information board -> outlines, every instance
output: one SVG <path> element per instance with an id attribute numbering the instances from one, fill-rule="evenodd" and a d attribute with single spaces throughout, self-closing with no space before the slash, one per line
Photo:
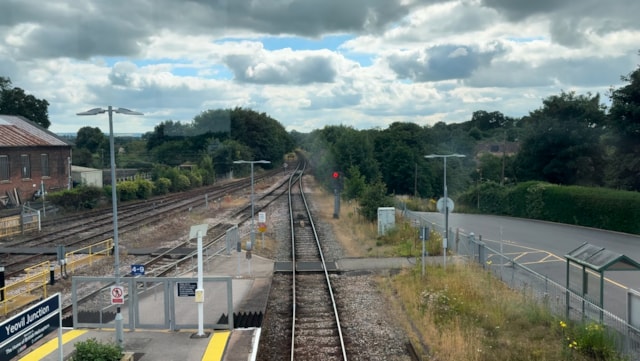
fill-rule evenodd
<path id="1" fill-rule="evenodd" d="M 178 293 L 178 297 L 195 297 L 196 294 L 197 284 L 196 282 L 178 282 L 177 285 Z"/>

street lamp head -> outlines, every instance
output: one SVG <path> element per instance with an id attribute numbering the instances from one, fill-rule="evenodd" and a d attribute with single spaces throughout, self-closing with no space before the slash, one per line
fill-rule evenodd
<path id="1" fill-rule="evenodd" d="M 432 158 L 441 158 L 456 157 L 463 158 L 461 157 L 466 157 L 466 156 L 462 154 L 455 153 L 453 154 L 442 155 L 440 154 L 432 154 L 426 155 L 423 157 L 431 159 Z"/>
<path id="2" fill-rule="evenodd" d="M 124 108 L 119 108 L 115 110 L 115 113 L 118 113 L 128 115 L 144 115 L 144 114 L 140 112 L 134 111 Z"/>
<path id="3" fill-rule="evenodd" d="M 233 161 L 234 164 L 255 164 L 253 163 L 268 164 L 272 162 L 265 160 L 250 161 L 242 160 L 236 160 L 238 161 Z"/>
<path id="4" fill-rule="evenodd" d="M 75 114 L 81 116 L 102 114 L 107 112 L 111 113 L 111 107 L 109 107 L 109 109 L 98 108 L 94 108 L 84 112 L 77 113 Z M 144 115 L 144 114 L 140 112 L 134 111 L 124 108 L 118 108 L 114 110 L 113 111 L 113 112 L 121 114 L 130 115 Z"/>
<path id="5" fill-rule="evenodd" d="M 94 115 L 101 114 L 106 112 L 106 110 L 101 108 L 95 108 L 88 110 L 88 111 L 76 113 L 76 115 L 81 116 Z"/>

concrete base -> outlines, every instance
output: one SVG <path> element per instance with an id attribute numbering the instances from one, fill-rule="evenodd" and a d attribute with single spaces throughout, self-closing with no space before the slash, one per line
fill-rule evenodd
<path id="1" fill-rule="evenodd" d="M 199 335 L 196 333 L 193 334 L 189 337 L 192 339 L 198 339 L 205 338 L 209 338 L 211 334 L 211 332 L 209 332 L 205 331 L 203 335 Z"/>

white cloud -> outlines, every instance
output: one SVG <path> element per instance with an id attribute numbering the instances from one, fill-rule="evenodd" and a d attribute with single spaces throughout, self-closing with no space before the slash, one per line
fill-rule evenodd
<path id="1" fill-rule="evenodd" d="M 271 115 L 289 129 L 305 132 L 331 124 L 347 124 L 358 128 L 385 127 L 394 121 L 411 121 L 422 125 L 467 120 L 475 110 L 502 111 L 505 115 L 520 116 L 539 107 L 543 98 L 568 90 L 600 92 L 604 102 L 608 87 L 621 84 L 619 78 L 637 68 L 640 27 L 635 14 L 640 13 L 640 2 L 629 0 L 596 1 L 514 0 L 317 0 L 291 1 L 241 0 L 214 2 L 201 0 L 113 1 L 82 1 L 60 0 L 44 3 L 34 0 L 7 0 L 0 2 L 0 76 L 10 77 L 14 85 L 50 102 L 49 112 L 53 131 L 74 132 L 88 122 L 74 113 L 97 106 L 121 106 L 145 112 L 145 116 L 126 120 L 127 131 L 147 132 L 164 119 L 188 121 L 203 110 L 244 106 Z M 307 48 L 303 41 L 313 39 L 326 47 Z M 338 34 L 345 37 L 342 43 L 327 41 Z"/>

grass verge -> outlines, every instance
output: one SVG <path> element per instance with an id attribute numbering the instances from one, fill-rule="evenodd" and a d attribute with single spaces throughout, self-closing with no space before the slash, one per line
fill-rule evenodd
<path id="1" fill-rule="evenodd" d="M 388 306 L 401 324 L 424 360 L 453 361 L 466 360 L 470 361 L 509 360 L 517 361 L 548 360 L 571 360 L 582 361 L 605 360 L 628 360 L 617 353 L 614 336 L 602 325 L 591 323 L 572 323 L 551 314 L 547 308 L 529 295 L 512 290 L 478 264 L 452 264 L 445 269 L 441 266 L 429 266 L 424 277 L 419 266 L 404 271 L 397 275 L 378 278 L 379 288 L 388 301 Z M 350 257 L 419 256 L 421 248 L 417 230 L 401 219 L 397 219 L 396 228 L 383 237 L 377 237 L 377 226 L 357 216 L 357 205 L 352 203 L 342 207 L 339 219 L 332 218 L 334 196 L 315 188 L 313 197 L 324 220 L 332 224 L 334 232 Z M 427 248 L 431 256 L 440 253 L 441 237 L 433 233 Z"/>

